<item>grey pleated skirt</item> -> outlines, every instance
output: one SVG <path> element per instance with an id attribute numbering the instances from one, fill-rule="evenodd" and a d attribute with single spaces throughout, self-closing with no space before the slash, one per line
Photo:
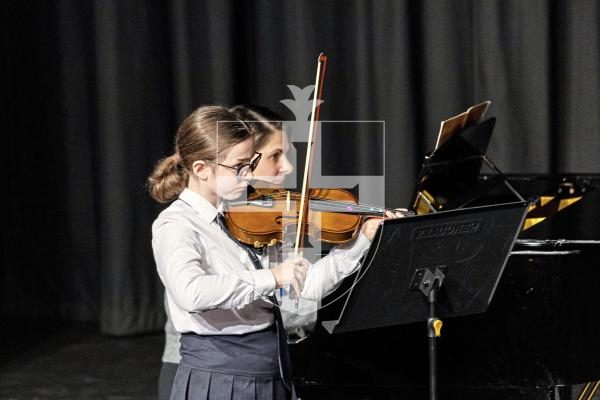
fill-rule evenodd
<path id="1" fill-rule="evenodd" d="M 276 330 L 274 326 L 262 331 L 241 335 L 199 335 L 192 333 L 182 334 L 180 351 L 182 358 L 175 377 L 170 400 L 199 400 L 242 399 L 279 400 L 290 399 L 291 395 L 284 385 L 280 376 L 278 356 L 278 342 Z"/>

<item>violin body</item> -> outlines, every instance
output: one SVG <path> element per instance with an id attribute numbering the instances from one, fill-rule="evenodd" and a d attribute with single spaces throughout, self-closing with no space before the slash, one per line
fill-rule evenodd
<path id="1" fill-rule="evenodd" d="M 226 221 L 229 230 L 241 242 L 257 247 L 270 246 L 282 241 L 289 235 L 295 235 L 298 225 L 301 203 L 299 195 L 282 189 L 257 189 L 248 197 L 248 201 L 241 204 L 230 203 L 227 208 Z M 309 192 L 310 206 L 304 220 L 306 233 L 309 237 L 332 244 L 339 244 L 349 242 L 359 233 L 363 217 L 345 210 L 349 210 L 352 204 L 358 205 L 358 199 L 351 193 L 342 189 L 311 189 Z"/>

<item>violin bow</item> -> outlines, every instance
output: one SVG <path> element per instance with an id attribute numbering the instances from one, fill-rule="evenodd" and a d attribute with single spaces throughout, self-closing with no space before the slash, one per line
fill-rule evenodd
<path id="1" fill-rule="evenodd" d="M 323 89 L 323 85 L 327 63 L 327 56 L 322 52 L 318 58 L 314 92 L 306 155 L 301 196 L 300 213 L 298 219 L 298 223 L 294 251 L 294 255 L 297 256 L 300 248 L 304 248 L 304 240 L 307 224 L 304 222 L 308 215 L 309 203 L 310 180 L 313 160 L 315 151 L 314 148 L 318 129 L 318 125 Z M 297 295 L 295 304 L 297 308 L 300 294 Z"/>

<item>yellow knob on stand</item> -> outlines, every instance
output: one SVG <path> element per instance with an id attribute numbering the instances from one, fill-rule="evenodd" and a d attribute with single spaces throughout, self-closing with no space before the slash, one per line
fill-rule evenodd
<path id="1" fill-rule="evenodd" d="M 435 332 L 435 337 L 440 337 L 441 335 L 441 331 L 443 324 L 443 322 L 442 321 L 438 319 L 434 319 L 431 324 Z"/>

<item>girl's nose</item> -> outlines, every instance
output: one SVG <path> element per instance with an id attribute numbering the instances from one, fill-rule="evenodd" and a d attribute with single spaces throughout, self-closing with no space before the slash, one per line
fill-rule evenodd
<path id="1" fill-rule="evenodd" d="M 280 170 L 282 175 L 287 175 L 293 172 L 293 166 L 289 160 L 285 155 L 283 155 L 281 161 L 282 162 Z"/>

